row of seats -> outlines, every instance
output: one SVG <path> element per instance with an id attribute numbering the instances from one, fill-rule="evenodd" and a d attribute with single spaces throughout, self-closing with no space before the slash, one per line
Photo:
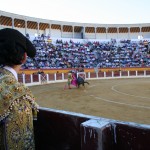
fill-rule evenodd
<path id="1" fill-rule="evenodd" d="M 104 68 L 129 67 L 149 67 L 150 65 L 150 56 L 148 47 L 146 47 L 145 42 L 146 41 L 135 41 L 135 42 L 128 40 L 120 41 L 119 43 L 114 40 L 112 40 L 105 42 L 96 41 L 80 42 L 74 42 L 73 40 L 67 41 L 58 40 L 51 42 L 50 42 L 42 37 L 43 38 L 38 38 L 33 40 L 33 43 L 37 50 L 37 54 L 36 55 L 35 60 L 28 58 L 26 63 L 21 67 L 24 69 L 35 69 L 40 68 L 45 69 L 58 68 L 75 68 L 82 64 L 85 68 L 92 68 L 97 67 Z"/>

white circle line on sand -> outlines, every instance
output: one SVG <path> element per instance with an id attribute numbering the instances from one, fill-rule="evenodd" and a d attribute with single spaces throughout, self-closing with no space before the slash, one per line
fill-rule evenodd
<path id="1" fill-rule="evenodd" d="M 113 103 L 121 105 L 126 105 L 127 106 L 141 108 L 150 109 L 150 107 L 142 106 L 129 104 L 125 103 L 117 102 L 110 100 L 99 97 L 92 95 L 89 96 L 93 97 L 97 99 L 100 99 L 107 102 L 112 103 Z"/>
<path id="2" fill-rule="evenodd" d="M 127 106 L 141 108 L 150 109 L 150 107 L 143 106 L 139 105 L 141 106 L 137 105 L 130 104 L 118 102 L 112 100 L 106 99 L 92 95 L 89 96 L 93 97 L 97 99 L 100 99 L 107 102 L 112 103 L 118 104 L 121 105 L 126 105 Z M 96 86 L 97 85 L 94 85 L 89 88 Z M 111 86 L 114 87 L 118 85 L 113 85 L 115 86 Z M 83 92 L 88 92 L 86 90 Z M 132 95 L 128 94 L 127 95 L 131 96 Z M 126 95 L 126 94 L 125 92 L 124 95 Z"/>
<path id="3" fill-rule="evenodd" d="M 141 98 L 145 99 L 150 100 L 150 98 L 141 96 L 137 96 L 135 95 L 122 92 L 119 91 L 114 88 L 120 85 L 120 84 L 116 85 L 115 85 L 111 87 L 112 90 L 117 93 L 130 96 L 134 97 Z"/>
<path id="4" fill-rule="evenodd" d="M 90 88 L 95 86 L 97 85 L 92 85 L 90 86 L 88 87 Z"/>

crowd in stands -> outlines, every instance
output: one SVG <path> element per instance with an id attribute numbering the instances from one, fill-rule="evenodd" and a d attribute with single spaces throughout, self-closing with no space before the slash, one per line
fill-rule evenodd
<path id="1" fill-rule="evenodd" d="M 28 58 L 26 63 L 21 67 L 24 69 L 35 69 L 39 68 L 43 69 L 66 68 L 75 68 L 79 66 L 81 64 L 86 68 L 92 68 L 96 67 L 103 68 L 129 67 L 149 67 L 150 65 L 150 56 L 148 47 L 146 47 L 145 42 L 146 41 L 136 41 L 134 42 L 130 40 L 123 40 L 119 42 L 119 43 L 114 40 L 111 40 L 108 42 L 93 41 L 83 42 L 85 43 L 77 42 L 72 41 L 74 40 L 67 41 L 57 40 L 53 43 L 41 36 L 33 40 L 33 43 L 37 50 L 37 52 L 36 56 L 34 60 Z"/>

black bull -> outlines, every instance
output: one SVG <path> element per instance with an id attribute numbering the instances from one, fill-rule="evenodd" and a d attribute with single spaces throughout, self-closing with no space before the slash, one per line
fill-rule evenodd
<path id="1" fill-rule="evenodd" d="M 84 80 L 82 77 L 78 77 L 77 80 L 77 85 L 79 88 L 81 84 L 82 85 L 84 86 L 84 82 L 85 83 L 89 84 L 89 82 L 85 81 Z"/>

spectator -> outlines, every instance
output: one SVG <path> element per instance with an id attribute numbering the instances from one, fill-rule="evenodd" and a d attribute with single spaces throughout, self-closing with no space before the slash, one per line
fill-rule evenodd
<path id="1" fill-rule="evenodd" d="M 99 67 L 103 68 L 108 67 L 112 68 L 117 67 L 115 68 L 126 67 L 139 67 L 143 66 L 147 67 L 150 66 L 150 63 L 149 52 L 146 47 L 145 49 L 144 41 L 140 41 L 140 42 L 137 41 L 123 40 L 118 43 L 115 39 L 111 39 L 110 42 L 89 41 L 83 43 L 79 42 L 75 42 L 72 40 L 69 41 L 57 40 L 53 44 L 40 39 L 36 39 L 35 41 L 34 39 L 34 44 L 37 50 L 37 52 L 36 59 L 38 63 L 38 67 L 45 69 L 56 68 L 73 68 L 78 67 L 79 63 L 84 63 L 84 67 L 87 68 L 93 68 L 99 65 Z M 32 61 L 27 61 L 27 63 L 22 67 L 28 69 L 32 69 L 36 68 L 36 67 Z M 144 63 L 140 60 L 144 60 Z"/>
<path id="2" fill-rule="evenodd" d="M 0 82 L 0 137 L 0 149 L 5 150 L 3 149 L 21 150 L 30 149 L 34 150 L 35 148 L 34 142 L 33 125 L 33 117 L 36 117 L 37 111 L 37 105 L 31 92 L 26 86 L 18 82 L 17 74 L 20 69 L 22 64 L 25 63 L 27 56 L 34 58 L 36 51 L 31 42 L 22 34 L 18 31 L 13 29 L 9 29 L 5 28 L 5 29 L 0 30 L 0 77 L 1 75 Z"/>

